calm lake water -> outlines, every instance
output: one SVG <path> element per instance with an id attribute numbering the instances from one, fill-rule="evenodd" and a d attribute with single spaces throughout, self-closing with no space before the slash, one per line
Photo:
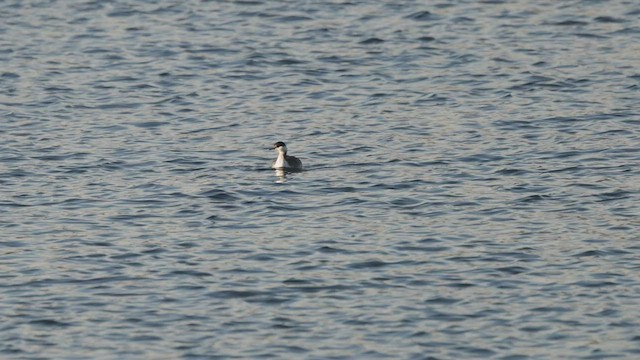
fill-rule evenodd
<path id="1" fill-rule="evenodd" d="M 0 1 L 0 357 L 4 359 L 223 359 L 240 358 L 337 359 L 638 359 L 640 352 L 640 3 L 635 1 L 449 1 L 253 1 L 42 1 Z M 269 146 L 280 140 L 306 164 L 304 173 L 278 174 L 268 167 L 276 154 Z"/>

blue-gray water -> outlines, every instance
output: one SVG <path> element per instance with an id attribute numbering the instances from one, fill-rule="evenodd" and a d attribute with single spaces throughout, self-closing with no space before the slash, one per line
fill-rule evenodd
<path id="1" fill-rule="evenodd" d="M 570 359 L 639 358 L 640 350 L 640 3 L 633 1 L 194 1 L 42 1 L 1 1 L 0 7 L 0 357 L 26 359 L 205 359 L 252 358 L 331 359 Z M 307 171 L 279 177 L 268 167 L 276 152 L 267 148 L 280 139 L 306 164 Z"/>

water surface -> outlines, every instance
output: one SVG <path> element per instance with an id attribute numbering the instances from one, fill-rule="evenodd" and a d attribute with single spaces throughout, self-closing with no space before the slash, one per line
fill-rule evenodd
<path id="1" fill-rule="evenodd" d="M 636 358 L 640 352 L 638 304 L 640 300 L 640 216 L 639 4 L 628 1 L 379 1 L 185 1 L 115 1 L 12 1 L 0 3 L 0 356 L 8 359 L 174 359 L 281 358 L 304 359 L 451 359 Z M 268 166 L 276 154 L 267 148 L 280 139 L 306 164 L 306 172 L 278 176 Z"/>

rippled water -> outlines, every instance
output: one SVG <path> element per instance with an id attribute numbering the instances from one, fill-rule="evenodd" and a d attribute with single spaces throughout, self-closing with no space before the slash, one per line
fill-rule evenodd
<path id="1" fill-rule="evenodd" d="M 448 359 L 633 358 L 640 356 L 640 219 L 640 55 L 640 4 L 634 1 L 259 1 L 190 1 L 179 5 L 166 1 L 1 1 L 0 10 L 0 357 L 87 359 L 142 358 Z M 275 154 L 269 146 L 280 139 L 306 164 L 306 172 L 278 176 L 268 167 Z"/>

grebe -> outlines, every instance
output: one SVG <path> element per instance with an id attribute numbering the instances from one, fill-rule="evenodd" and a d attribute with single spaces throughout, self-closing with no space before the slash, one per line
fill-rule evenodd
<path id="1" fill-rule="evenodd" d="M 273 145 L 273 149 L 278 150 L 278 155 L 277 159 L 272 162 L 272 168 L 277 169 L 298 170 L 302 170 L 303 166 L 301 161 L 297 157 L 287 155 L 287 148 L 284 142 L 279 141 Z"/>

